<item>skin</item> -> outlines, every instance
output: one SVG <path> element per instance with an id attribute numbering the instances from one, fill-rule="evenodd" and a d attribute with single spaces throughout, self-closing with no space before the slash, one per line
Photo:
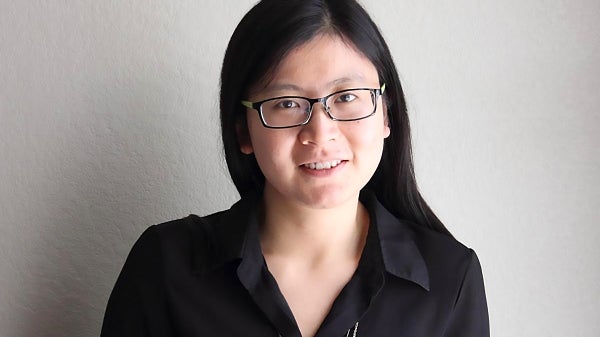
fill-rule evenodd
<path id="1" fill-rule="evenodd" d="M 256 111 L 252 109 L 247 110 L 247 132 L 238 132 L 242 153 L 254 154 L 266 179 L 260 237 L 262 250 L 268 265 L 293 313 L 303 336 L 314 336 L 336 297 L 355 272 L 365 241 L 369 223 L 368 214 L 358 200 L 360 191 L 373 175 L 381 158 L 384 140 L 391 133 L 384 113 L 385 106 L 379 97 L 376 114 L 363 120 L 348 122 L 333 121 L 325 113 L 321 104 L 314 105 L 312 118 L 307 125 L 284 129 L 268 129 L 263 127 Z M 296 95 L 308 97 L 322 97 L 338 90 L 363 87 L 380 88 L 377 71 L 370 61 L 337 36 L 326 34 L 318 36 L 290 52 L 274 73 L 269 83 L 253 90 L 248 99 L 255 101 L 286 95 Z M 329 170 L 315 172 L 305 168 L 304 164 L 342 159 L 341 164 Z"/>

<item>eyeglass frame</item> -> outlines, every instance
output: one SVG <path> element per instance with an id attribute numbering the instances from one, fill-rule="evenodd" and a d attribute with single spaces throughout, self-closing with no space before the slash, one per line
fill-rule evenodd
<path id="1" fill-rule="evenodd" d="M 351 88 L 337 91 L 320 98 L 310 98 L 299 96 L 283 96 L 270 98 L 256 102 L 252 102 L 244 100 L 240 101 L 242 105 L 248 108 L 255 109 L 258 113 L 262 124 L 265 128 L 276 129 L 282 129 L 296 127 L 305 125 L 309 123 L 312 117 L 314 103 L 320 103 L 322 104 L 327 115 L 332 121 L 355 121 L 365 119 L 374 115 L 377 110 L 377 101 L 380 96 L 382 96 L 385 91 L 386 86 L 384 82 L 380 88 Z M 286 98 L 296 98 L 303 99 L 309 102 L 308 116 L 304 122 L 287 126 L 273 126 L 266 123 L 262 110 L 262 104 L 269 101 L 280 99 L 284 99 Z M 331 96 L 353 90 L 369 90 L 374 97 L 374 107 L 371 113 L 363 117 L 348 119 L 340 119 L 331 115 L 329 106 L 326 102 Z"/>

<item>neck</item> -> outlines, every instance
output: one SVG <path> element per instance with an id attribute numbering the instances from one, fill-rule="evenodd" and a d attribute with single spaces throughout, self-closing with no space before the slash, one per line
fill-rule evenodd
<path id="1" fill-rule="evenodd" d="M 265 191 L 264 198 L 263 213 L 260 237 L 263 254 L 268 257 L 276 256 L 289 258 L 302 261 L 309 264 L 314 264 L 342 259 L 349 259 L 358 260 L 365 242 L 369 224 L 368 213 L 357 197 L 335 207 L 326 209 L 317 209 L 287 201 L 274 193 Z"/>

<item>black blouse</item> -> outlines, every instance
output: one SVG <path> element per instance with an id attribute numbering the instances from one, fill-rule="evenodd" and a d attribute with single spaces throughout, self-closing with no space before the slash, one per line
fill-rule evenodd
<path id="1" fill-rule="evenodd" d="M 228 210 L 203 217 L 193 216 L 150 227 L 142 234 L 130 253 L 109 299 L 101 333 L 102 337 L 123 336 L 131 337 L 144 336 L 208 336 L 301 337 L 293 315 L 266 264 L 259 245 L 256 200 L 242 199 Z M 488 313 L 481 269 L 475 253 L 450 237 L 395 218 L 372 195 L 362 194 L 361 201 L 369 211 L 371 222 L 365 247 L 355 273 L 336 299 L 315 337 L 335 336 L 402 337 L 489 337 Z"/>

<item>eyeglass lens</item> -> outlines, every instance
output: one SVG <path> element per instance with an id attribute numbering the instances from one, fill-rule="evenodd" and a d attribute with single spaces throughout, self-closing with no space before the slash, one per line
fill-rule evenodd
<path id="1" fill-rule="evenodd" d="M 340 92 L 327 97 L 325 104 L 328 114 L 333 118 L 340 121 L 347 120 L 353 120 L 366 117 L 373 113 L 376 101 L 374 91 L 367 89 L 357 89 Z M 270 126 L 281 127 L 297 125 L 305 123 L 310 116 L 311 108 L 315 109 L 307 99 L 295 97 L 280 97 L 264 102 L 261 107 L 261 112 L 265 123 Z"/>

